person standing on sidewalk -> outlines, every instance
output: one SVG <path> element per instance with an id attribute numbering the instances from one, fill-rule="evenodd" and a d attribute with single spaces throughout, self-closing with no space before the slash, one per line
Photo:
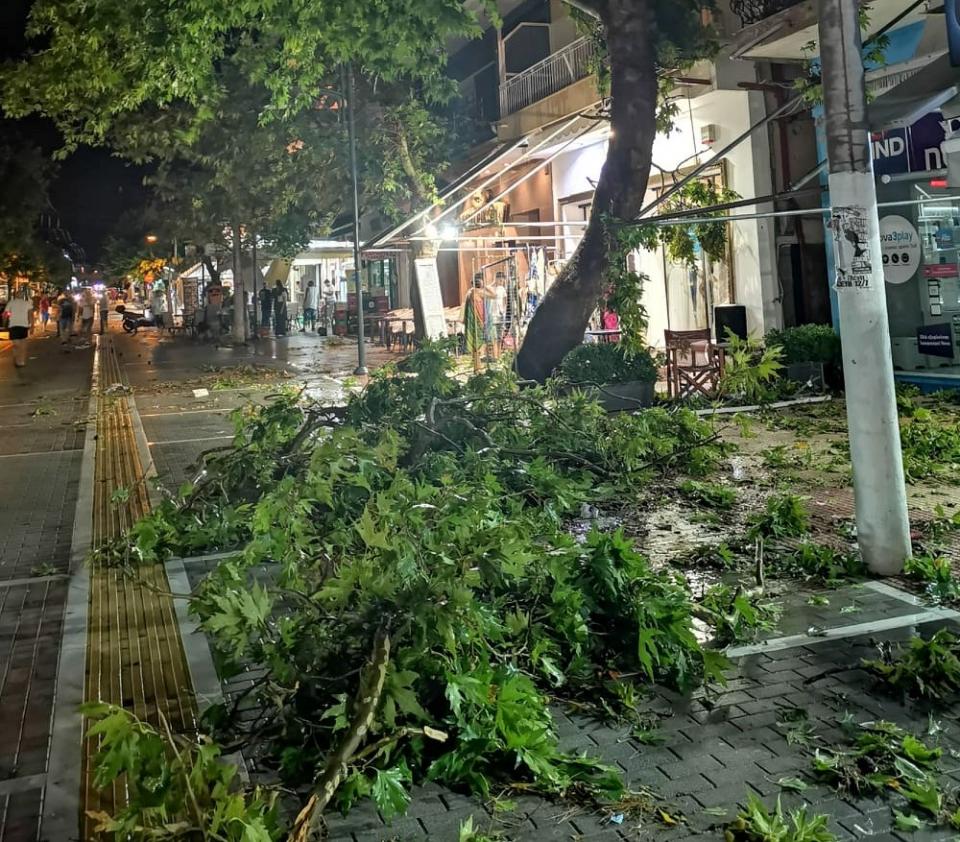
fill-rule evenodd
<path id="1" fill-rule="evenodd" d="M 288 294 L 286 289 L 282 282 L 278 279 L 272 292 L 272 297 L 274 321 L 274 335 L 279 336 L 287 334 L 287 325 L 288 315 L 287 310 Z"/>
<path id="2" fill-rule="evenodd" d="M 27 339 L 30 328 L 32 314 L 34 310 L 28 287 L 24 286 L 14 296 L 7 306 L 9 333 L 13 346 L 13 360 L 16 368 L 21 368 L 26 365 L 27 357 Z"/>
<path id="3" fill-rule="evenodd" d="M 310 280 L 305 291 L 304 300 L 304 323 L 301 332 L 306 332 L 307 329 L 314 331 L 317 326 L 317 312 L 319 300 L 319 291 L 314 280 Z"/>
<path id="4" fill-rule="evenodd" d="M 261 315 L 260 328 L 265 331 L 268 331 L 271 323 L 272 301 L 272 292 L 265 286 L 259 290 L 258 295 Z"/>
<path id="5" fill-rule="evenodd" d="M 98 299 L 100 332 L 103 336 L 107 331 L 107 327 L 109 315 L 110 299 L 105 287 L 100 293 Z"/>
<path id="6" fill-rule="evenodd" d="M 46 293 L 41 296 L 39 304 L 40 319 L 43 333 L 45 334 L 50 315 L 50 298 Z"/>
<path id="7" fill-rule="evenodd" d="M 81 332 L 84 337 L 88 338 L 92 335 L 93 323 L 95 311 L 95 300 L 91 290 L 88 288 L 84 290 L 81 305 Z"/>

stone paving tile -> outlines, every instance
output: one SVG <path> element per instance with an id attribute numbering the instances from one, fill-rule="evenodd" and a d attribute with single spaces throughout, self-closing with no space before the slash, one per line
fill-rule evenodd
<path id="1" fill-rule="evenodd" d="M 67 580 L 50 580 L 28 585 L 0 588 L 0 724 L 0 781 L 45 772 L 49 735 L 49 723 L 54 695 L 63 609 L 66 600 Z"/>
<path id="2" fill-rule="evenodd" d="M 56 452 L 0 459 L 0 522 L 0 581 L 54 573 L 66 573 L 69 562 L 74 515 L 77 497 L 82 452 Z"/>
<path id="3" fill-rule="evenodd" d="M 40 815 L 42 807 L 43 791 L 40 787 L 12 794 L 0 796 L 0 842 L 27 842 L 38 838 Z"/>

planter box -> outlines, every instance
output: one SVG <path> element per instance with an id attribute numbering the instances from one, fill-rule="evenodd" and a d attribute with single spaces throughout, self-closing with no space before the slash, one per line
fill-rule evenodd
<path id="1" fill-rule="evenodd" d="M 785 374 L 786 378 L 792 381 L 805 384 L 809 382 L 814 389 L 822 390 L 826 388 L 824 373 L 824 367 L 823 363 L 809 362 L 786 365 Z"/>
<path id="2" fill-rule="evenodd" d="M 654 381 L 631 381 L 622 383 L 604 384 L 603 391 L 594 387 L 588 389 L 589 392 L 594 393 L 597 400 L 607 412 L 628 411 L 652 406 L 654 402 Z"/>

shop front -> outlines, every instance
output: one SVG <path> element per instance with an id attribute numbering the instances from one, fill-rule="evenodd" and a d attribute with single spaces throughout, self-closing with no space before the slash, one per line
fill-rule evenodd
<path id="1" fill-rule="evenodd" d="M 948 186 L 942 146 L 946 131 L 960 129 L 960 120 L 947 118 L 935 111 L 910 125 L 877 134 L 873 141 L 882 255 L 894 367 L 902 378 L 932 386 L 960 385 L 960 194 L 957 188 Z"/>
<path id="2" fill-rule="evenodd" d="M 876 184 L 882 260 L 894 368 L 897 379 L 931 389 L 960 387 L 960 184 L 947 176 L 952 153 L 948 139 L 960 131 L 960 72 L 950 64 L 943 32 L 929 21 L 912 23 L 890 33 L 887 65 L 868 74 L 868 88 L 875 95 L 867 110 L 872 133 L 871 148 Z M 828 236 L 827 264 L 834 265 L 834 241 Z M 837 323 L 836 292 L 832 288 L 833 320 Z"/>

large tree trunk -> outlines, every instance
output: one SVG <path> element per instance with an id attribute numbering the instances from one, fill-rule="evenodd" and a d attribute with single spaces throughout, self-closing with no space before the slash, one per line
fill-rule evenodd
<path id="1" fill-rule="evenodd" d="M 233 305 L 232 340 L 235 345 L 245 344 L 247 336 L 247 316 L 245 296 L 245 285 L 243 279 L 241 228 L 240 223 L 233 223 Z"/>
<path id="2" fill-rule="evenodd" d="M 590 317 L 603 293 L 611 246 L 603 220 L 604 215 L 619 219 L 633 219 L 643 206 L 651 162 L 652 148 L 656 133 L 657 79 L 654 49 L 656 34 L 653 0 L 608 0 L 602 5 L 601 16 L 605 27 L 611 66 L 611 110 L 612 132 L 608 153 L 596 190 L 589 224 L 577 250 L 544 298 L 528 328 L 517 362 L 520 376 L 543 382 L 549 376 L 567 352 L 581 342 Z"/>
<path id="3" fill-rule="evenodd" d="M 208 283 L 213 283 L 220 286 L 221 280 L 221 273 L 219 268 L 215 265 L 211 256 L 205 254 L 201 257 L 201 261 L 204 265 L 209 276 Z"/>

